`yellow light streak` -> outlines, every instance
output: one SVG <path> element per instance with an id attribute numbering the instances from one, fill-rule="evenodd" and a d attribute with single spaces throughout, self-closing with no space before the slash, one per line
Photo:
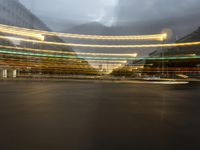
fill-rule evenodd
<path id="1" fill-rule="evenodd" d="M 45 38 L 42 34 L 30 32 L 23 31 L 19 31 L 8 28 L 5 28 L 0 26 L 0 32 L 11 34 L 25 36 L 34 38 L 39 40 L 44 41 Z"/>
<path id="2" fill-rule="evenodd" d="M 113 60 L 87 60 L 87 62 L 92 63 L 127 63 L 127 61 Z"/>
<path id="3" fill-rule="evenodd" d="M 39 30 L 30 29 L 26 28 L 22 28 L 13 26 L 11 26 L 0 24 L 0 31 L 5 32 L 10 31 L 8 32 L 12 31 L 14 32 L 22 35 L 25 34 L 29 35 L 30 34 L 38 34 L 42 35 L 55 36 L 68 38 L 83 39 L 100 40 L 157 40 L 162 41 L 166 36 L 166 34 L 162 34 L 144 35 L 129 35 L 111 36 L 95 35 L 91 35 L 73 34 L 65 33 L 51 32 Z"/>
<path id="4" fill-rule="evenodd" d="M 26 48 L 18 47 L 10 46 L 6 46 L 0 45 L 0 48 L 14 49 L 21 50 L 32 51 L 37 52 L 54 53 L 65 54 L 76 55 L 80 55 L 95 56 L 110 56 L 125 57 L 137 57 L 138 54 L 137 53 L 125 54 L 118 54 L 102 53 L 90 53 L 76 52 L 72 52 L 56 51 L 52 50 L 38 49 Z"/>
<path id="5" fill-rule="evenodd" d="M 28 39 L 20 38 L 5 36 L 0 36 L 0 39 L 15 40 L 17 41 L 30 42 L 36 43 L 49 45 L 66 46 L 79 47 L 96 48 L 148 48 L 165 47 L 174 47 L 189 46 L 200 45 L 200 41 L 196 42 L 177 43 L 163 44 L 154 44 L 138 45 L 103 45 L 87 44 L 82 44 L 66 43 L 54 42 L 42 41 L 32 40 Z"/>

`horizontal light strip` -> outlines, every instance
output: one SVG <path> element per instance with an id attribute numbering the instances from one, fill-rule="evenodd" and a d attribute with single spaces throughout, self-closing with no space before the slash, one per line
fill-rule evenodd
<path id="1" fill-rule="evenodd" d="M 185 57 L 187 56 L 181 57 L 155 57 L 157 58 L 153 57 L 143 57 L 131 58 L 127 58 L 123 57 L 125 58 L 120 57 L 122 58 L 110 57 L 85 57 L 81 56 L 77 57 L 73 56 L 55 55 L 49 54 L 44 54 L 25 52 L 20 52 L 5 50 L 0 50 L 0 53 L 7 54 L 14 54 L 18 55 L 35 56 L 42 57 L 59 58 L 67 58 L 78 59 L 95 60 L 167 60 L 184 59 L 199 59 L 200 57 L 200 56 L 191 56 Z"/>
<path id="2" fill-rule="evenodd" d="M 139 45 L 98 45 L 82 44 L 66 43 L 53 42 L 41 41 L 27 39 L 11 37 L 7 36 L 0 36 L 0 39 L 14 40 L 19 41 L 30 42 L 44 44 L 49 45 L 66 46 L 80 47 L 97 48 L 148 48 L 165 47 L 178 47 L 185 46 L 200 45 L 200 41 L 196 42 L 179 43 L 163 44 L 155 44 Z"/>
<path id="3" fill-rule="evenodd" d="M 38 34 L 42 35 L 55 36 L 68 38 L 83 39 L 100 40 L 157 40 L 162 41 L 167 38 L 167 36 L 166 34 L 162 34 L 144 35 L 134 35 L 116 36 L 111 36 L 95 35 L 91 35 L 73 34 L 64 33 L 52 32 L 44 31 L 40 30 L 36 30 L 11 26 L 0 24 L 0 31 L 5 32 L 12 30 L 16 33 L 17 32 L 19 33 L 17 34 L 22 34 L 23 36 L 24 32 L 26 34 Z"/>
<path id="4" fill-rule="evenodd" d="M 87 60 L 88 62 L 93 64 L 96 63 L 102 63 L 100 64 L 105 63 L 116 63 L 117 64 L 122 63 L 123 64 L 128 62 L 126 60 L 122 61 L 118 60 Z"/>
<path id="5" fill-rule="evenodd" d="M 123 64 L 128 63 L 126 62 L 128 61 L 124 60 L 119 61 L 121 60 L 87 60 L 87 62 L 91 63 L 95 64 L 93 63 L 99 63 L 97 64 L 102 63 L 109 63 L 112 64 L 110 63 L 117 64 L 122 63 Z M 56 63 L 64 63 L 62 61 L 66 60 L 64 57 L 63 59 L 59 58 L 48 58 L 49 61 L 53 61 L 51 60 L 55 61 L 56 59 Z M 85 62 L 80 62 L 76 61 L 74 62 L 69 64 L 76 64 L 80 65 Z M 1 56 L 5 56 L 8 54 L 3 54 Z M 68 59 L 67 60 L 70 60 L 70 62 L 73 60 L 74 61 L 74 59 L 70 59 L 72 60 Z M 20 59 L 22 58 L 19 58 L 20 56 L 17 57 Z M 43 63 L 45 60 L 42 60 Z M 25 57 L 23 56 L 25 55 L 21 56 L 21 57 Z M 0 56 L 0 58 L 1 60 L 2 58 Z M 11 59 L 9 58 L 8 58 L 9 60 Z M 27 60 L 30 61 L 32 60 Z"/>
<path id="6" fill-rule="evenodd" d="M 137 53 L 127 54 L 118 54 L 102 53 L 90 53 L 74 52 L 67 52 L 61 51 L 49 50 L 41 49 L 25 48 L 20 47 L 8 46 L 0 45 L 0 48 L 14 49 L 21 50 L 31 51 L 38 52 L 52 53 L 65 54 L 76 55 L 80 55 L 95 56 L 110 56 L 125 57 L 137 57 Z"/>
<path id="7" fill-rule="evenodd" d="M 78 64 L 67 64 L 66 62 L 64 63 L 60 63 L 52 64 L 52 62 L 47 61 L 43 61 L 39 62 L 32 60 L 29 61 L 25 60 L 24 62 L 20 61 L 18 61 L 20 60 L 16 58 L 14 59 L 0 58 L 0 60 L 4 60 L 5 61 L 4 64 L 5 62 L 12 63 L 17 63 L 15 62 L 22 64 L 26 64 L 31 63 L 30 66 L 31 64 L 35 65 L 35 64 L 39 65 L 43 65 L 43 66 L 47 64 L 48 64 L 52 67 L 56 66 L 63 67 L 68 67 L 68 68 L 72 67 L 76 68 L 74 67 L 79 68 L 90 68 L 90 65 L 85 65 L 87 64 L 82 65 Z M 112 64 L 105 64 L 104 67 L 105 65 L 108 66 L 106 65 L 111 66 L 117 66 L 122 65 L 118 63 L 114 63 Z M 93 67 L 99 67 L 99 64 L 92 64 Z M 0 64 L 2 63 L 4 62 L 0 62 Z"/>
<path id="8" fill-rule="evenodd" d="M 65 55 L 51 54 L 41 53 L 25 52 L 13 50 L 12 51 L 10 50 L 6 50 L 2 49 L 1 48 L 0 53 L 13 54 L 21 55 L 34 56 L 48 57 L 57 58 L 64 58 L 79 59 L 90 59 L 94 60 L 92 59 L 97 60 L 125 60 L 129 59 L 132 60 L 132 57 L 98 57 L 94 56 L 96 57 L 92 56 L 91 57 L 87 56 L 75 56 Z"/>
<path id="9" fill-rule="evenodd" d="M 0 25 L 0 32 L 11 34 L 23 36 L 34 38 L 39 40 L 43 40 L 42 41 L 46 38 L 44 36 L 38 33 L 35 33 L 31 32 L 33 33 L 24 31 L 19 31 L 8 28 L 2 28 Z"/>

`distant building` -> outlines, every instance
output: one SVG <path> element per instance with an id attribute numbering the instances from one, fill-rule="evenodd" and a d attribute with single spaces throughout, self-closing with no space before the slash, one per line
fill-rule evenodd
<path id="1" fill-rule="evenodd" d="M 147 60 L 145 64 L 145 69 L 143 70 L 143 74 L 160 76 L 162 74 L 165 76 L 171 76 L 175 77 L 176 76 L 185 75 L 189 77 L 200 77 L 200 59 L 198 58 L 192 58 L 191 60 L 191 57 L 196 56 L 200 56 L 200 47 L 199 45 L 197 46 L 189 46 L 181 47 L 167 48 L 163 48 L 163 50 L 157 50 L 150 54 L 149 57 L 176 57 L 185 57 L 184 59 L 180 59 L 154 60 Z M 184 37 L 177 41 L 177 43 L 191 42 L 200 41 L 200 28 L 199 28 L 187 36 Z"/>
<path id="2" fill-rule="evenodd" d="M 4 58 L 4 61 L 0 61 L 0 77 L 4 77 L 8 75 L 11 68 L 14 75 L 12 76 L 16 76 L 16 69 L 20 67 L 20 73 L 39 73 L 39 74 L 43 73 L 48 74 L 48 73 L 53 74 L 90 74 L 91 72 L 96 74 L 95 70 L 89 66 L 87 62 L 81 59 L 73 60 L 68 59 L 62 60 L 57 59 L 52 61 L 47 58 L 34 58 L 29 56 L 19 57 L 12 55 L 5 55 L 0 52 L 0 57 Z M 19 0 L 0 0 L 0 24 L 20 27 L 39 30 L 51 31 L 42 21 L 29 10 L 21 4 Z M 9 40 L 4 40 L 0 39 L 0 45 L 9 46 L 16 46 L 24 48 L 46 49 L 73 52 L 72 48 L 67 46 L 48 45 L 35 43 L 17 42 Z M 48 41 L 64 43 L 64 42 L 61 38 L 54 36 L 53 37 L 49 36 L 45 36 L 45 40 Z M 7 35 L 4 33 L 0 33 L 0 35 Z M 47 63 L 52 65 L 48 66 L 45 66 Z M 12 63 L 10 63 L 10 58 L 12 59 Z M 58 68 L 53 67 L 56 64 Z M 61 64 L 64 67 L 60 67 Z M 81 68 L 87 68 L 84 70 Z M 77 64 L 79 65 L 77 68 Z"/>

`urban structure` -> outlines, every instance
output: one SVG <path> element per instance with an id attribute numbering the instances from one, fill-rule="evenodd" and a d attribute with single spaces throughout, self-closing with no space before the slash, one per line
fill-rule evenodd
<path id="1" fill-rule="evenodd" d="M 145 61 L 145 65 L 143 70 L 143 74 L 157 76 L 161 76 L 175 78 L 199 78 L 200 76 L 200 62 L 199 58 L 196 57 L 200 55 L 200 46 L 198 45 L 192 45 L 194 46 L 190 46 L 184 47 L 185 46 L 180 47 L 168 48 L 164 48 L 153 52 L 148 56 L 152 58 L 157 57 L 181 58 L 180 57 L 184 58 L 185 59 L 181 59 L 153 60 L 149 60 Z M 200 28 L 199 28 L 190 34 L 176 41 L 176 43 L 183 43 L 188 42 L 199 41 L 200 39 Z"/>
<path id="2" fill-rule="evenodd" d="M 200 38 L 200 28 L 189 35 L 173 43 L 164 43 L 167 37 L 167 33 L 163 33 L 150 35 L 117 35 L 113 36 L 97 35 L 86 35 L 54 32 L 49 28 L 36 16 L 29 10 L 21 4 L 19 0 L 0 0 L 0 77 L 5 78 L 10 77 L 15 78 L 19 76 L 22 77 L 55 76 L 78 75 L 106 75 L 110 74 L 114 76 L 145 77 L 154 76 L 168 78 L 175 78 L 179 77 L 184 78 L 199 77 L 200 73 L 200 62 L 199 58 Z M 74 47 L 81 47 L 90 49 L 121 49 L 134 48 L 146 50 L 147 48 L 152 49 L 159 49 L 149 54 L 149 57 L 139 57 L 137 52 L 126 54 L 122 52 L 119 54 L 113 52 L 109 53 L 97 53 L 96 51 L 92 53 L 76 52 L 72 51 Z M 79 41 L 74 43 L 66 42 L 68 38 L 71 38 Z M 80 44 L 80 39 L 87 40 Z"/>
<path id="3" fill-rule="evenodd" d="M 73 59 L 69 60 L 65 59 L 66 60 L 56 59 L 52 60 L 44 58 L 26 56 L 18 56 L 12 55 L 0 54 L 1 59 L 0 70 L 0 76 L 5 78 L 8 77 L 17 77 L 17 75 L 44 74 L 96 74 L 96 72 L 85 60 L 81 59 Z M 13 26 L 30 29 L 49 31 L 51 31 L 42 21 L 29 10 L 21 4 L 19 0 L 0 0 L 0 24 L 5 25 Z M 27 43 L 28 42 L 18 41 L 14 40 L 0 39 L 0 46 L 10 46 L 24 48 L 28 48 L 48 50 L 57 50 L 65 52 L 74 52 L 70 46 L 52 45 L 43 44 L 31 42 Z M 46 40 L 52 42 L 56 42 L 65 43 L 60 37 L 54 36 L 41 36 L 42 40 Z M 57 65 L 62 64 L 64 69 L 60 69 L 52 66 L 57 64 Z M 14 36 L 8 33 L 4 33 L 0 32 L 0 35 Z M 25 37 L 29 39 L 33 39 L 35 38 L 29 37 Z M 22 36 L 15 35 L 15 37 L 20 37 Z M 85 67 L 85 70 L 81 69 Z"/>
<path id="4" fill-rule="evenodd" d="M 190 34 L 178 40 L 177 40 L 175 44 L 183 44 L 183 46 L 171 47 L 160 47 L 156 50 L 149 54 L 149 55 L 150 56 L 139 59 L 131 61 L 129 61 L 126 65 L 116 69 L 112 72 L 112 75 L 117 76 L 123 76 L 139 78 L 158 78 L 200 78 L 200 61 L 198 56 L 200 55 L 200 50 L 199 52 L 200 46 L 198 45 L 192 45 L 186 46 L 182 43 L 188 43 L 198 41 L 200 40 L 200 28 L 199 28 Z"/>

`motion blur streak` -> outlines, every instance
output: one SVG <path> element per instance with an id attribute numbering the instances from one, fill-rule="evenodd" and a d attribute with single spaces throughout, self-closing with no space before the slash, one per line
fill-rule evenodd
<path id="1" fill-rule="evenodd" d="M 124 54 L 118 54 L 102 53 L 88 53 L 76 52 L 72 52 L 56 51 L 52 50 L 40 49 L 24 48 L 21 47 L 7 46 L 0 45 L 0 48 L 12 49 L 23 50 L 30 51 L 39 52 L 54 53 L 65 54 L 76 55 L 80 55 L 95 56 L 119 56 L 132 57 L 136 57 L 137 55 L 137 53 L 126 54 L 122 53 Z"/>
<path id="2" fill-rule="evenodd" d="M 94 35 L 90 35 L 72 34 L 62 33 L 52 32 L 37 30 L 30 29 L 17 27 L 5 25 L 0 24 L 0 30 L 1 32 L 10 33 L 21 35 L 32 35 L 37 34 L 42 35 L 55 36 L 69 38 L 85 39 L 98 40 L 158 40 L 160 41 L 164 40 L 167 36 L 166 34 L 162 34 L 146 35 L 138 35 L 114 36 L 110 36 Z"/>
<path id="3" fill-rule="evenodd" d="M 0 25 L 0 32 L 11 34 L 24 36 L 29 37 L 30 37 L 40 40 L 44 41 L 43 40 L 46 38 L 44 36 L 38 33 L 31 32 L 21 31 L 14 30 L 7 28 L 8 29 L 2 28 Z"/>
<path id="4" fill-rule="evenodd" d="M 89 57 L 75 56 L 59 55 L 48 54 L 40 53 L 23 52 L 18 51 L 4 50 L 2 50 L 4 49 L 0 50 L 0 53 L 9 54 L 23 55 L 30 56 L 48 57 L 55 58 L 72 58 L 76 59 L 76 58 L 96 60 L 165 60 L 182 59 L 195 59 L 200 58 L 200 56 L 196 56 L 180 57 L 182 56 L 178 57 L 155 57 L 157 58 L 153 57 L 139 57 L 135 58 L 121 57 Z"/>
<path id="5" fill-rule="evenodd" d="M 194 42 L 178 43 L 162 44 L 155 44 L 139 45 L 106 45 L 84 44 L 65 43 L 53 42 L 42 41 L 26 39 L 22 38 L 19 38 L 7 36 L 0 36 L 0 39 L 14 40 L 18 41 L 29 42 L 37 43 L 49 45 L 56 45 L 65 46 L 80 47 L 97 48 L 148 48 L 165 47 L 176 47 L 187 46 L 200 45 L 200 41 Z"/>

